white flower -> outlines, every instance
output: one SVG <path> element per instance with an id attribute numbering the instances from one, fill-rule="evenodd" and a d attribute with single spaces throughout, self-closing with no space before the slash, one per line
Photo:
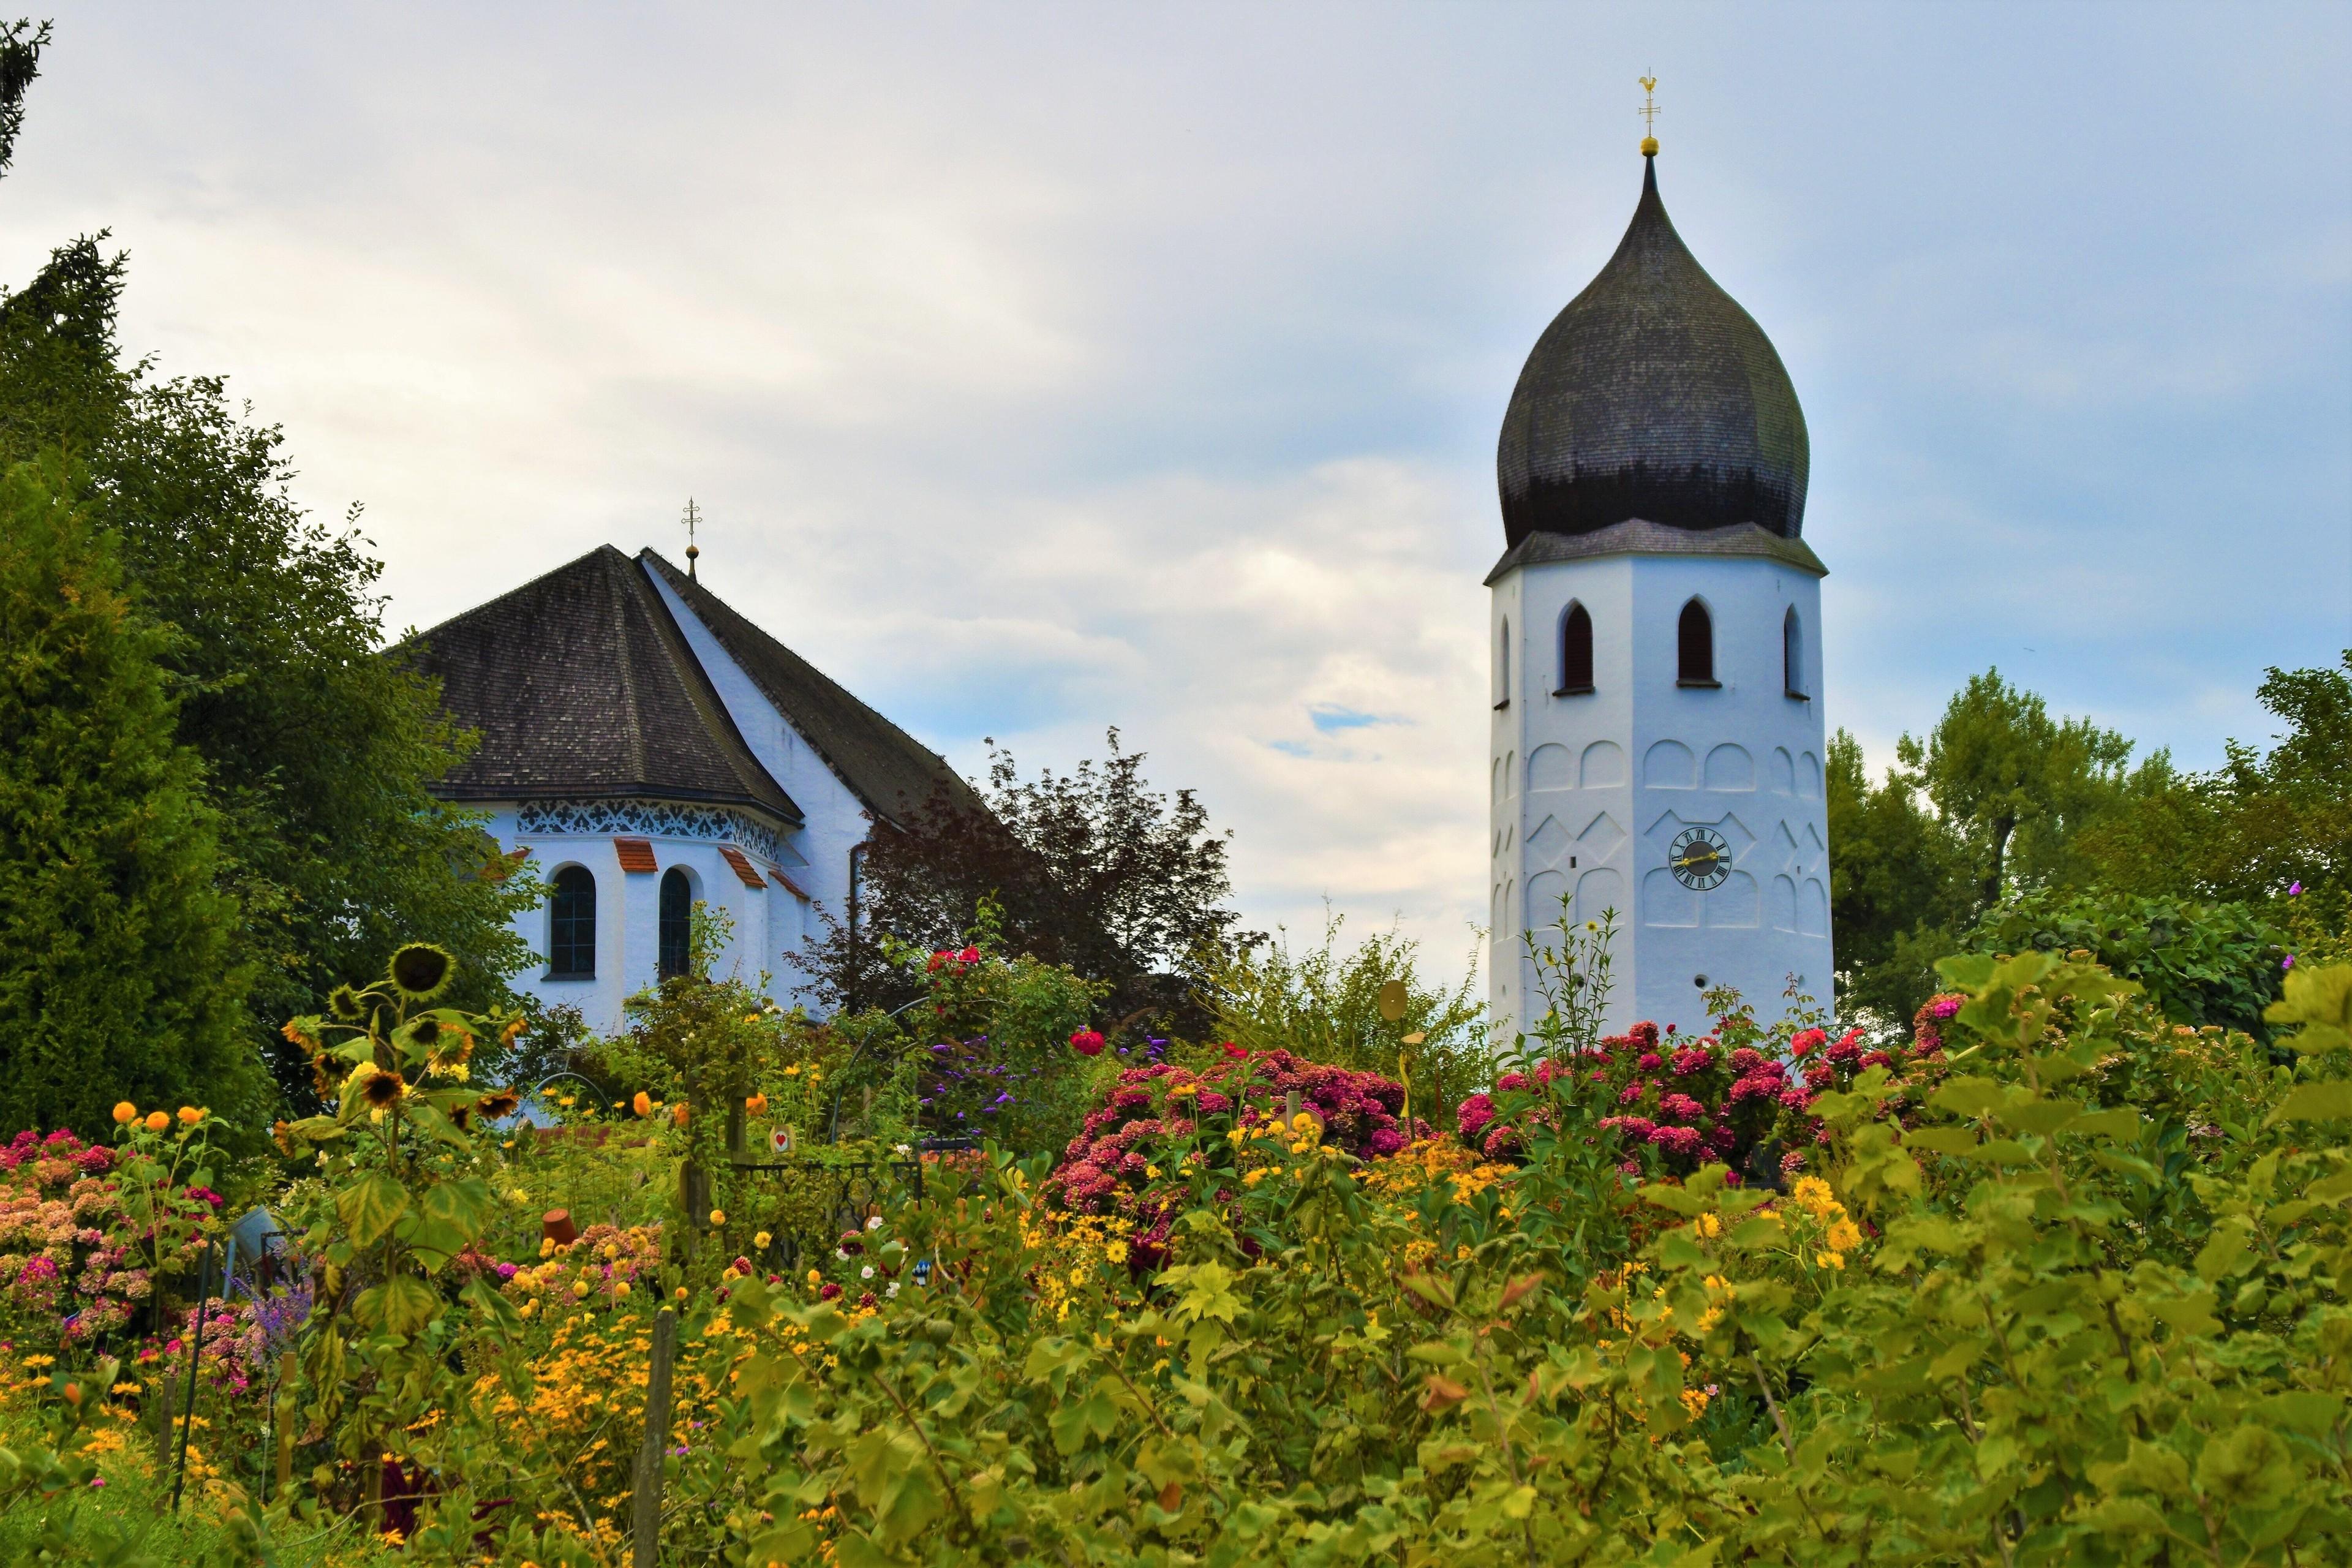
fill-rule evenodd
<path id="1" fill-rule="evenodd" d="M 908 1154 L 911 1151 L 910 1145 L 904 1143 L 899 1143 L 893 1146 L 894 1152 L 902 1156 Z"/>
<path id="2" fill-rule="evenodd" d="M 835 1257 L 837 1260 L 846 1261 L 849 1256 L 844 1248 L 837 1247 L 835 1251 Z"/>
<path id="3" fill-rule="evenodd" d="M 894 1298 L 898 1294 L 900 1287 L 898 1282 L 894 1281 L 887 1286 L 885 1294 L 886 1298 Z"/>
<path id="4" fill-rule="evenodd" d="M 860 1273 L 861 1279 L 871 1279 L 875 1273 L 875 1268 L 871 1264 L 862 1267 Z"/>
<path id="5" fill-rule="evenodd" d="M 879 1229 L 883 1222 L 879 1215 L 869 1217 L 865 1228 L 869 1232 Z"/>

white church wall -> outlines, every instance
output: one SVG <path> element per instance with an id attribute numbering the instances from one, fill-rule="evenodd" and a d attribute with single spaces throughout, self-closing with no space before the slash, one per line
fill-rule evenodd
<path id="1" fill-rule="evenodd" d="M 660 885 L 672 868 L 687 872 L 691 897 L 726 913 L 734 924 L 733 939 L 716 963 L 715 973 L 756 984 L 762 970 L 779 971 L 774 952 L 798 946 L 802 926 L 793 915 L 800 902 L 781 887 L 751 889 L 735 872 L 713 840 L 644 834 L 656 864 L 651 872 L 624 872 L 611 834 L 520 832 L 519 811 L 511 805 L 494 808 L 487 826 L 504 849 L 529 848 L 531 865 L 544 882 L 565 866 L 581 866 L 597 884 L 595 972 L 592 977 L 554 976 L 548 970 L 551 914 L 545 902 L 518 916 L 513 927 L 530 947 L 534 958 L 513 984 L 546 1004 L 577 1006 L 590 1028 L 610 1035 L 625 1026 L 625 999 L 658 980 Z M 772 994 L 789 1003 L 789 987 L 781 974 L 772 983 Z"/>
<path id="2" fill-rule="evenodd" d="M 1789 975 L 1826 1002 L 1831 973 L 1817 577 L 1760 557 L 1612 556 L 1522 568 L 1495 587 L 1490 631 L 1499 688 L 1507 663 L 1509 702 L 1493 712 L 1490 889 L 1498 958 L 1490 969 L 1490 1002 L 1508 1030 L 1543 1009 L 1520 933 L 1555 921 L 1565 891 L 1576 921 L 1618 911 L 1609 1027 L 1621 1030 L 1637 1018 L 1705 1027 L 1698 980 L 1737 985 L 1767 1020 L 1780 1016 Z M 1731 873 L 1718 888 L 1696 891 L 1675 880 L 1666 860 L 1675 836 L 1694 825 L 1713 828 L 1728 843 Z M 1677 626 L 1684 605 L 1696 595 L 1714 621 L 1716 689 L 1677 686 Z M 1560 620 L 1572 600 L 1593 620 L 1594 691 L 1559 694 Z M 1783 618 L 1792 606 L 1800 616 L 1802 701 L 1786 695 L 1782 662 Z"/>

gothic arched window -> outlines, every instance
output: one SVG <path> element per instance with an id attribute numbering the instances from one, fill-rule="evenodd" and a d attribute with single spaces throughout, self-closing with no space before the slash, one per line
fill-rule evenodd
<path id="1" fill-rule="evenodd" d="M 687 872 L 674 866 L 664 874 L 659 889 L 657 936 L 657 975 L 663 979 L 681 974 L 688 969 L 690 942 L 691 888 Z"/>
<path id="2" fill-rule="evenodd" d="M 1682 608 L 1677 631 L 1677 685 L 1709 687 L 1719 685 L 1715 676 L 1711 616 L 1704 604 L 1695 596 Z"/>
<path id="3" fill-rule="evenodd" d="M 1801 619 L 1792 605 L 1786 613 L 1783 626 L 1784 689 L 1788 696 L 1801 699 L 1806 697 Z"/>
<path id="4" fill-rule="evenodd" d="M 1587 693 L 1593 691 L 1593 654 L 1591 617 L 1580 603 L 1571 601 L 1561 618 L 1559 695 Z"/>
<path id="5" fill-rule="evenodd" d="M 585 978 L 594 975 L 596 939 L 596 893 L 594 879 L 585 868 L 574 865 L 562 868 L 554 874 L 550 909 L 550 974 L 556 976 Z"/>

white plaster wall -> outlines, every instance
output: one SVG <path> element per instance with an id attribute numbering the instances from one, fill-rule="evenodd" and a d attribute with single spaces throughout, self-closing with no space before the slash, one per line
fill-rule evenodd
<path id="1" fill-rule="evenodd" d="M 1563 891 L 1578 922 L 1615 908 L 1618 928 L 1608 1026 L 1619 1031 L 1640 1017 L 1694 1030 L 1706 1024 L 1696 978 L 1736 985 L 1766 1020 L 1780 1016 L 1790 975 L 1825 1003 L 1831 982 L 1818 577 L 1769 559 L 1679 556 L 1612 556 L 1520 568 L 1494 588 L 1489 642 L 1497 667 L 1490 752 L 1490 910 L 1497 935 L 1489 1000 L 1506 1034 L 1544 1008 L 1522 934 L 1559 920 Z M 1733 876 L 1704 894 L 1682 887 L 1667 869 L 1668 846 L 1685 826 L 1712 826 L 1729 841 Z M 1677 687 L 1677 626 L 1684 604 L 1696 595 L 1714 616 L 1717 689 Z M 1572 599 L 1593 617 L 1594 692 L 1558 696 L 1559 620 Z M 1801 618 L 1803 700 L 1785 695 L 1781 645 L 1784 615 L 1793 605 Z"/>
<path id="2" fill-rule="evenodd" d="M 532 867 L 544 882 L 566 865 L 580 865 L 595 878 L 597 888 L 597 951 L 593 979 L 556 978 L 547 973 L 551 913 L 545 903 L 519 916 L 514 926 L 534 953 L 534 962 L 514 979 L 516 986 L 549 1003 L 578 1005 L 590 1027 L 609 1034 L 624 1026 L 625 998 L 657 981 L 659 883 L 673 867 L 687 870 L 692 897 L 727 913 L 734 921 L 734 938 L 716 970 L 756 984 L 762 971 L 779 969 L 772 956 L 780 942 L 787 948 L 799 945 L 800 901 L 778 886 L 757 889 L 745 886 L 711 840 L 647 837 L 657 866 L 653 872 L 624 873 L 610 835 L 520 834 L 515 806 L 495 807 L 487 826 L 504 849 L 529 848 Z M 790 983 L 780 973 L 771 984 L 771 994 L 789 1004 Z"/>

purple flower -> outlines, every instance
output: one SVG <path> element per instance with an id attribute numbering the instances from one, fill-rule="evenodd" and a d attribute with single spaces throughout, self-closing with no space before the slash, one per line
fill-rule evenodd
<path id="1" fill-rule="evenodd" d="M 2295 961 L 2294 955 L 2289 954 L 2282 961 L 2282 970 L 2291 970 Z"/>
<path id="2" fill-rule="evenodd" d="M 2292 883 L 2288 892 L 2288 896 L 2297 896 L 2302 892 L 2301 881 L 2297 880 Z"/>

